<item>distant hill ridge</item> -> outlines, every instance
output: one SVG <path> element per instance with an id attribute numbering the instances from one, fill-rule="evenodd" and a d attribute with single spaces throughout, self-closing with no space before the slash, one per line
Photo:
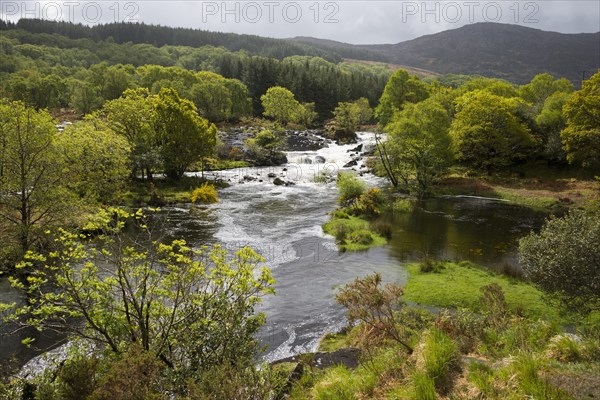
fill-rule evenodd
<path id="1" fill-rule="evenodd" d="M 90 27 L 85 25 L 32 19 L 24 19 L 14 23 L 0 22 L 0 30 L 21 29 L 33 33 L 54 33 L 77 39 L 105 40 L 111 38 L 116 42 L 146 43 L 157 46 L 168 45 L 181 45 L 198 47 L 206 45 L 221 46 L 233 51 L 244 50 L 251 54 L 282 58 L 293 55 L 319 56 L 329 61 L 338 62 L 344 59 L 383 62 L 429 71 L 439 74 L 474 74 L 505 79 L 520 84 L 527 82 L 536 74 L 544 72 L 571 80 L 576 86 L 580 85 L 582 76 L 591 77 L 600 67 L 600 33 L 562 34 L 517 25 L 494 23 L 477 23 L 395 44 L 356 45 L 308 37 L 298 37 L 290 39 L 277 39 L 250 35 L 216 32 L 185 28 L 176 28 L 138 23 L 114 23 Z"/>
<path id="2" fill-rule="evenodd" d="M 458 28 L 420 37 L 415 39 L 395 44 L 371 45 L 352 45 L 333 41 L 302 37 L 292 38 L 293 41 L 319 47 L 325 50 L 337 52 L 344 57 L 359 58 L 351 55 L 361 50 L 366 50 L 388 56 L 384 61 L 433 71 L 438 73 L 475 74 L 505 79 L 517 83 L 525 83 L 538 73 L 547 72 L 553 75 L 567 78 L 577 85 L 581 83 L 582 75 L 588 78 L 600 68 L 600 32 L 594 33 L 568 34 L 545 31 L 517 25 L 494 23 L 476 23 Z"/>

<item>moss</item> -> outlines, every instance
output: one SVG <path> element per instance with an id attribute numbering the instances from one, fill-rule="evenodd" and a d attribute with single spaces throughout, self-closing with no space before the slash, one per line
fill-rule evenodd
<path id="1" fill-rule="evenodd" d="M 408 282 L 404 289 L 405 299 L 419 304 L 450 308 L 465 308 L 475 311 L 479 311 L 481 293 L 479 289 L 483 286 L 496 283 L 503 289 L 508 306 L 511 311 L 520 313 L 524 316 L 535 319 L 540 318 L 552 322 L 563 322 L 562 309 L 547 302 L 544 298 L 542 292 L 527 282 L 517 280 L 490 272 L 473 264 L 465 262 L 461 263 L 445 262 L 443 268 L 437 273 L 421 273 L 419 264 L 412 264 L 407 267 L 409 274 Z"/>

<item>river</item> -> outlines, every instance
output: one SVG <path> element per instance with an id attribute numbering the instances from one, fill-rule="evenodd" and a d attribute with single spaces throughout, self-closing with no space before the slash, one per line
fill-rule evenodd
<path id="1" fill-rule="evenodd" d="M 248 168 L 214 172 L 208 175 L 228 182 L 231 186 L 219 191 L 220 202 L 210 206 L 183 205 L 161 208 L 160 215 L 166 218 L 167 235 L 172 238 L 183 238 L 194 247 L 217 242 L 232 251 L 247 245 L 263 254 L 275 277 L 277 295 L 266 298 L 258 310 L 267 314 L 267 323 L 259 336 L 266 349 L 262 359 L 269 361 L 315 349 L 322 334 L 338 330 L 345 324 L 343 309 L 335 303 L 335 289 L 357 277 L 379 271 L 386 281 L 405 283 L 407 275 L 404 265 L 427 255 L 431 257 L 474 261 L 491 268 L 516 263 L 515 254 L 516 240 L 532 229 L 541 225 L 546 215 L 503 202 L 486 199 L 453 197 L 432 199 L 422 202 L 410 213 L 387 217 L 393 228 L 393 235 L 389 245 L 362 252 L 339 252 L 332 237 L 323 234 L 321 227 L 335 207 L 337 194 L 335 183 L 314 183 L 313 178 L 324 172 L 333 176 L 340 170 L 354 168 L 370 186 L 384 186 L 385 180 L 364 172 L 363 160 L 356 150 L 357 145 L 338 145 L 329 142 L 328 147 L 316 151 L 288 152 L 288 164 L 278 167 Z M 4 359 L 17 348 L 20 337 L 16 337 L 0 344 L 0 358 Z M 14 300 L 18 295 L 0 282 L 2 300 Z M 373 137 L 371 133 L 359 133 L 359 141 L 367 148 L 372 145 Z M 16 355 L 24 361 L 34 355 L 33 351 L 19 349 Z M 39 339 L 42 346 L 56 345 L 56 337 Z M 289 184 L 278 186 L 272 184 L 276 176 Z M 358 161 L 354 167 L 342 167 L 352 160 Z"/>

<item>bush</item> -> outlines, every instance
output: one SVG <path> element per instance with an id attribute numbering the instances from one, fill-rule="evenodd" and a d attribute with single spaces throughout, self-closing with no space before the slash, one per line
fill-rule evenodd
<path id="1" fill-rule="evenodd" d="M 339 172 L 336 186 L 337 185 L 339 196 L 338 202 L 344 207 L 353 206 L 360 197 L 366 191 L 366 187 L 363 181 L 362 181 L 351 172 Z"/>
<path id="2" fill-rule="evenodd" d="M 367 230 L 358 230 L 360 231 L 355 231 L 351 233 L 346 237 L 349 242 L 363 245 L 368 245 L 374 242 L 374 239 L 371 232 Z"/>
<path id="3" fill-rule="evenodd" d="M 161 370 L 164 366 L 157 356 L 145 350 L 138 346 L 132 346 L 131 350 L 123 355 L 120 359 L 113 363 L 108 371 L 101 379 L 97 388 L 89 398 L 91 400 L 153 400 L 166 399 L 168 396 L 158 394 L 157 381 Z"/>
<path id="4" fill-rule="evenodd" d="M 549 358 L 562 362 L 576 362 L 581 360 L 584 352 L 584 349 L 580 340 L 572 335 L 566 334 L 559 334 L 550 339 L 547 348 L 546 353 Z"/>
<path id="5" fill-rule="evenodd" d="M 210 204 L 218 202 L 218 197 L 217 192 L 215 188 L 212 184 L 206 182 L 193 191 L 191 195 L 191 202 L 195 203 L 199 202 L 205 204 Z"/>
<path id="6" fill-rule="evenodd" d="M 356 201 L 355 208 L 358 213 L 370 219 L 380 214 L 382 206 L 383 206 L 385 199 L 384 199 L 380 189 L 375 188 L 371 188 L 366 192 L 361 195 Z"/>
<path id="7" fill-rule="evenodd" d="M 398 318 L 398 310 L 403 308 L 404 304 L 401 299 L 403 291 L 399 285 L 389 283 L 382 287 L 381 275 L 377 273 L 366 277 L 357 279 L 343 287 L 336 296 L 336 301 L 347 309 L 347 317 L 350 323 L 359 322 L 369 327 L 374 334 L 387 336 L 405 348 L 411 354 L 414 349 L 409 344 L 410 334 L 403 327 Z"/>
<path id="8" fill-rule="evenodd" d="M 398 198 L 391 206 L 391 208 L 392 212 L 397 213 L 408 213 L 412 211 L 414 207 L 413 203 L 408 199 L 402 198 Z"/>
<path id="9" fill-rule="evenodd" d="M 445 266 L 443 262 L 434 260 L 430 258 L 426 258 L 424 261 L 419 264 L 419 271 L 422 273 L 441 273 L 441 271 L 445 269 Z"/>
<path id="10" fill-rule="evenodd" d="M 574 210 L 562 218 L 550 218 L 544 225 L 539 234 L 533 233 L 519 241 L 519 258 L 526 277 L 547 291 L 553 293 L 566 304 L 574 309 L 583 310 L 587 312 L 600 309 L 600 270 L 599 266 L 600 258 L 600 213 L 592 211 L 584 211 Z"/>

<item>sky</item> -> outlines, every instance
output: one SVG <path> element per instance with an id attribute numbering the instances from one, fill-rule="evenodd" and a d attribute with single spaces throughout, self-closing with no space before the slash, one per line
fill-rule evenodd
<path id="1" fill-rule="evenodd" d="M 511 0 L 505 1 L 402 1 L 398 0 L 378 1 L 355 0 L 337 1 L 300 0 L 294 1 L 265 0 L 249 1 L 151 0 L 135 1 L 74 1 L 22 1 L 0 0 L 0 18 L 14 20 L 21 18 L 39 18 L 51 20 L 63 20 L 92 25 L 99 23 L 130 21 L 224 32 L 242 33 L 281 38 L 308 36 L 357 44 L 395 43 L 477 22 L 495 22 L 517 24 L 538 29 L 567 33 L 600 32 L 600 0 L 580 1 L 558 0 L 524 1 Z"/>

